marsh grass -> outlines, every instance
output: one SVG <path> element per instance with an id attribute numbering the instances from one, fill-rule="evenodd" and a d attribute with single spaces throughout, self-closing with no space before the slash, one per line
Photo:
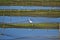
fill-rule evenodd
<path id="1" fill-rule="evenodd" d="M 0 0 L 0 2 L 9 2 L 12 1 L 10 2 L 15 1 L 60 1 L 60 0 Z"/>
<path id="2" fill-rule="evenodd" d="M 0 5 L 8 5 L 11 6 L 9 5 L 13 6 L 11 5 L 19 6 L 17 5 L 22 6 L 60 6 L 60 0 L 0 0 Z"/>
<path id="3" fill-rule="evenodd" d="M 60 10 L 0 10 L 0 16 L 3 16 L 4 13 L 4 16 L 31 16 L 38 17 L 36 16 L 41 17 L 60 17 Z"/>
<path id="4" fill-rule="evenodd" d="M 3 25 L 5 25 L 4 29 L 5 28 L 35 28 L 38 29 L 36 28 L 41 29 L 58 29 L 59 27 L 57 23 L 32 23 L 34 24 L 27 23 L 23 23 L 21 24 L 0 24 L 1 29 Z"/>

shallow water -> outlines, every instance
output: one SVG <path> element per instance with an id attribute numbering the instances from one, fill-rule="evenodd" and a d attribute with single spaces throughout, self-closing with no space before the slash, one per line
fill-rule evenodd
<path id="1" fill-rule="evenodd" d="M 34 23 L 38 23 L 51 22 L 60 22 L 60 18 L 54 18 L 42 17 L 35 17 L 23 16 L 10 16 L 12 17 L 8 16 L 0 16 L 0 22 L 11 23 L 30 23 L 28 21 L 31 17 L 32 22 Z"/>
<path id="2" fill-rule="evenodd" d="M 60 7 L 56 7 L 44 6 L 0 6 L 0 9 L 3 9 L 1 10 L 5 9 L 5 10 L 9 9 L 12 10 L 10 9 L 14 10 L 12 9 L 19 10 L 42 10 L 40 9 L 44 10 L 48 10 L 49 8 L 49 10 L 53 9 L 57 9 L 60 10 Z"/>
<path id="3" fill-rule="evenodd" d="M 49 30 L 45 29 L 30 29 L 18 28 L 4 28 L 6 29 L 0 28 L 0 33 L 3 33 L 3 35 L 0 35 L 0 39 L 8 39 L 21 40 L 59 40 L 60 38 L 58 37 L 59 35 L 59 30 L 57 29 L 47 29 Z"/>

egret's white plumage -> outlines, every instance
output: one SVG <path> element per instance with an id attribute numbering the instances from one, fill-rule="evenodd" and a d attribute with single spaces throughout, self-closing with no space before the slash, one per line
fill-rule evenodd
<path id="1" fill-rule="evenodd" d="M 29 19 L 29 23 L 32 23 L 32 21 L 33 20 Z"/>

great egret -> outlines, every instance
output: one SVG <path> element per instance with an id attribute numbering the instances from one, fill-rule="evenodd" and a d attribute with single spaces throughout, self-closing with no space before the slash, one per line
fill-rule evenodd
<path id="1" fill-rule="evenodd" d="M 32 26 L 33 28 L 33 20 L 32 22 L 31 18 L 29 18 L 28 21 Z M 32 28 L 32 30 L 33 30 L 33 29 Z"/>
<path id="2" fill-rule="evenodd" d="M 29 19 L 29 23 L 32 23 L 32 21 L 33 20 Z"/>

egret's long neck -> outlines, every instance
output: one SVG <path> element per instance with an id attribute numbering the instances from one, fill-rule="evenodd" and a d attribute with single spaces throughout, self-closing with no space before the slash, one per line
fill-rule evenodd
<path id="1" fill-rule="evenodd" d="M 31 19 L 28 20 L 31 21 Z"/>

